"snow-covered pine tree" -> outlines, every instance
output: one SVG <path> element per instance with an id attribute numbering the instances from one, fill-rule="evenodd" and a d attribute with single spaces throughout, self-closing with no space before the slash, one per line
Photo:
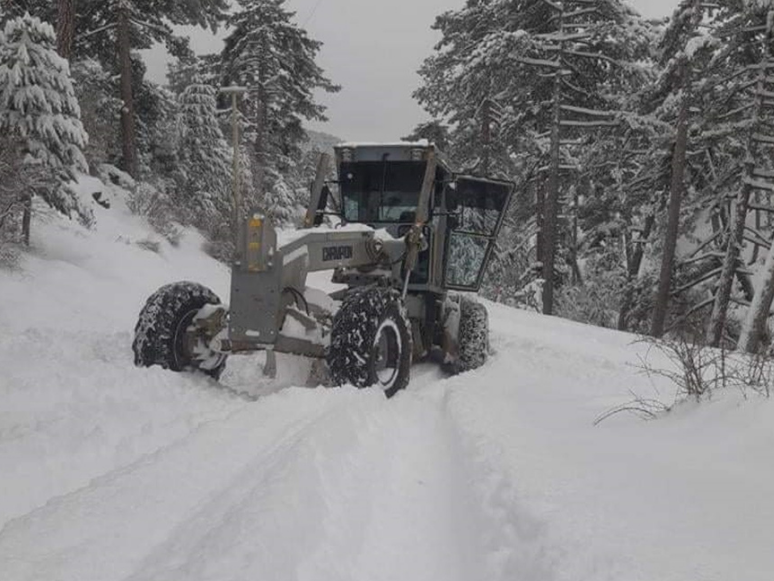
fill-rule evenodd
<path id="1" fill-rule="evenodd" d="M 663 182 L 664 154 L 659 149 L 666 128 L 651 116 L 633 113 L 620 116 L 620 125 L 588 142 L 580 159 L 581 173 L 575 186 L 577 209 L 578 236 L 577 245 L 578 262 L 614 270 L 602 277 L 586 272 L 584 287 L 599 287 L 601 283 L 616 283 L 615 289 L 598 289 L 596 295 L 609 294 L 612 300 L 608 308 L 617 308 L 618 314 L 616 325 L 618 329 L 644 331 L 640 317 L 630 317 L 630 313 L 636 308 L 635 299 L 641 284 L 642 265 L 652 242 L 656 213 L 666 188 Z M 639 102 L 642 95 L 635 93 L 625 107 L 632 111 L 643 111 L 643 106 Z M 568 297 L 561 293 L 560 312 L 579 295 L 572 289 Z"/>
<path id="2" fill-rule="evenodd" d="M 285 0 L 238 0 L 239 8 L 228 20 L 233 32 L 227 37 L 222 55 L 224 70 L 224 84 L 246 86 L 249 91 L 243 103 L 244 118 L 249 122 L 242 132 L 252 147 L 251 166 L 253 178 L 254 204 L 269 210 L 281 222 L 289 222 L 299 201 L 295 199 L 295 189 L 286 181 L 292 166 L 300 157 L 299 146 L 306 136 L 301 122 L 308 120 L 324 121 L 325 107 L 315 102 L 314 93 L 317 89 L 335 93 L 339 88 L 328 80 L 315 60 L 322 44 L 310 38 L 305 31 L 293 21 L 294 14 L 285 8 Z"/>
<path id="3" fill-rule="evenodd" d="M 223 242 L 229 241 L 229 224 L 231 208 L 231 153 L 219 125 L 216 102 L 216 89 L 204 83 L 193 83 L 186 88 L 178 98 L 180 108 L 178 126 L 177 154 L 179 178 L 177 202 L 186 212 L 188 221 L 207 233 L 212 240 Z"/>
<path id="4" fill-rule="evenodd" d="M 216 88 L 220 86 L 222 74 L 222 64 L 220 54 L 215 53 L 205 55 L 185 54 L 176 59 L 168 68 L 167 79 L 170 90 L 177 96 L 181 95 L 186 88 L 195 82 L 210 85 Z"/>
<path id="5" fill-rule="evenodd" d="M 56 36 L 52 26 L 29 15 L 7 21 L 3 33 L 4 39 L 0 46 L 0 133 L 9 145 L 23 154 L 23 163 L 18 169 L 23 184 L 25 175 L 41 171 L 49 176 L 46 186 L 20 192 L 24 197 L 24 240 L 29 243 L 31 197 L 38 194 L 51 206 L 69 216 L 73 211 L 86 220 L 90 219 L 90 210 L 81 205 L 76 195 L 64 185 L 73 179 L 77 171 L 87 171 L 87 164 L 82 152 L 88 139 L 80 120 L 80 110 L 73 87 L 68 62 L 56 53 Z"/>
<path id="6" fill-rule="evenodd" d="M 409 135 L 403 137 L 402 140 L 408 142 L 415 142 L 425 140 L 436 145 L 444 153 L 450 152 L 450 134 L 448 125 L 438 120 L 433 120 L 425 122 L 419 123 Z M 457 162 L 452 162 L 452 165 L 458 166 Z"/>
<path id="7" fill-rule="evenodd" d="M 577 169 L 572 162 L 573 150 L 582 145 L 581 137 L 587 133 L 617 126 L 616 113 L 622 113 L 620 98 L 646 80 L 642 63 L 646 57 L 651 38 L 649 29 L 636 13 L 618 0 L 561 0 L 551 3 L 548 15 L 549 29 L 536 35 L 536 53 L 526 63 L 547 75 L 552 82 L 549 161 L 545 195 L 542 262 L 546 280 L 543 299 L 544 314 L 553 314 L 554 276 L 555 259 L 560 237 L 559 223 L 560 191 L 563 172 Z"/>
<path id="8" fill-rule="evenodd" d="M 752 233 L 754 239 L 764 239 L 755 243 L 756 249 L 765 241 L 769 243 L 768 256 L 741 331 L 737 349 L 749 352 L 756 352 L 766 333 L 774 294 L 774 244 L 771 236 L 766 237 L 760 230 L 760 219 L 756 217 L 755 229 L 747 225 L 747 212 L 752 194 L 756 192 L 759 203 L 763 192 L 768 198 L 768 209 L 770 216 L 773 212 L 771 198 L 774 193 L 774 167 L 771 161 L 774 142 L 774 78 L 770 75 L 774 67 L 774 4 L 767 2 L 758 2 L 755 21 L 748 24 L 748 33 L 755 32 L 757 38 L 750 38 L 749 43 L 758 45 L 760 53 L 754 89 L 751 125 L 747 132 L 744 173 L 742 187 L 737 198 L 737 207 L 745 210 L 745 228 Z M 742 212 L 737 208 L 737 222 Z M 753 262 L 758 257 L 754 253 Z"/>
<path id="9" fill-rule="evenodd" d="M 137 116 L 133 110 L 137 96 L 141 89 L 143 67 L 138 65 L 140 60 L 133 50 L 150 48 L 154 43 L 163 43 L 175 57 L 189 52 L 187 39 L 175 33 L 173 25 L 194 25 L 215 29 L 225 16 L 228 5 L 226 0 L 184 0 L 172 2 L 159 2 L 155 0 L 78 0 L 74 23 L 73 59 L 93 58 L 102 63 L 106 70 L 114 71 L 119 74 L 119 93 L 124 105 L 121 110 L 122 164 L 130 173 L 137 174 L 139 161 L 136 130 Z M 25 0 L 33 14 L 52 23 L 57 22 L 57 3 L 46 0 Z"/>
<path id="10" fill-rule="evenodd" d="M 96 168 L 103 163 L 110 163 L 120 157 L 120 142 L 115 125 L 115 120 L 119 118 L 122 103 L 116 93 L 113 76 L 97 59 L 85 58 L 71 62 L 71 69 L 76 95 L 80 106 L 82 123 L 89 136 L 89 142 L 84 151 L 85 156 L 91 167 Z"/>
<path id="11" fill-rule="evenodd" d="M 741 265 L 745 242 L 750 241 L 757 247 L 769 247 L 771 238 L 747 224 L 752 195 L 764 192 L 769 198 L 774 192 L 774 167 L 771 148 L 774 143 L 774 82 L 770 72 L 774 66 L 774 55 L 771 31 L 774 9 L 769 1 L 759 0 L 746 1 L 738 0 L 723 5 L 719 11 L 714 35 L 718 40 L 718 48 L 710 64 L 712 68 L 710 102 L 714 133 L 729 169 L 725 172 L 736 191 L 733 208 L 733 219 L 728 225 L 723 263 L 718 282 L 707 338 L 709 345 L 720 345 L 726 327 L 734 277 Z M 755 345 L 761 326 L 755 331 L 748 325 L 744 346 Z M 758 309 L 769 309 L 758 297 Z"/>
<path id="12" fill-rule="evenodd" d="M 519 8 L 501 0 L 486 3 L 470 0 L 461 9 L 441 14 L 432 27 L 443 35 L 432 55 L 425 60 L 419 72 L 424 83 L 413 95 L 433 117 L 438 127 L 450 126 L 448 146 L 444 151 L 465 171 L 513 176 L 518 170 L 510 155 L 515 151 L 535 150 L 535 116 L 540 110 L 540 85 L 535 77 L 525 78 L 522 64 L 510 56 L 525 51 L 530 38 L 522 29 L 518 14 L 510 15 Z M 531 91 L 535 98 L 527 97 Z"/>
<path id="13" fill-rule="evenodd" d="M 702 61 L 697 56 L 697 50 L 705 47 L 707 37 L 702 35 L 705 8 L 702 0 L 682 0 L 658 42 L 657 52 L 660 75 L 654 84 L 651 97 L 656 116 L 675 129 L 667 142 L 671 151 L 669 166 L 665 167 L 668 172 L 668 217 L 663 239 L 661 265 L 650 330 L 652 336 L 660 337 L 664 332 L 674 273 L 676 249 L 680 225 L 681 212 L 686 186 L 685 180 L 691 121 L 690 112 L 695 100 L 694 76 L 693 69 Z"/>
<path id="14" fill-rule="evenodd" d="M 414 94 L 433 116 L 452 125 L 452 141 L 470 148 L 465 157 L 475 163 L 490 159 L 496 168 L 500 158 L 510 175 L 529 166 L 521 156 L 545 157 L 537 184 L 545 183 L 545 203 L 541 200 L 542 192 L 538 187 L 538 227 L 545 242 L 540 258 L 546 280 L 544 303 L 545 312 L 552 312 L 556 252 L 562 228 L 559 222 L 560 191 L 577 165 L 578 140 L 584 133 L 618 125 L 614 115 L 621 109 L 617 98 L 643 82 L 651 29 L 636 14 L 617 0 L 528 0 L 521 2 L 494 0 L 487 2 L 469 0 L 462 9 L 440 15 L 435 26 L 443 35 L 434 55 L 426 60 L 420 72 L 425 84 Z"/>

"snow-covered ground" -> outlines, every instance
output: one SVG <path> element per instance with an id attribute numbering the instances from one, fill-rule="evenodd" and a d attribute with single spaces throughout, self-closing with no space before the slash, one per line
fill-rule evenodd
<path id="1" fill-rule="evenodd" d="M 151 235 L 143 222 L 126 214 L 119 199 L 111 210 L 98 210 L 99 228 L 92 233 L 59 219 L 35 228 L 34 249 L 19 272 L 0 271 L 0 574 L 2 581 L 393 580 L 614 580 L 618 581 L 769 580 L 774 574 L 774 404 L 728 392 L 700 404 L 684 404 L 654 422 L 620 414 L 594 427 L 598 414 L 631 399 L 630 391 L 671 402 L 671 387 L 653 384 L 634 369 L 640 349 L 630 336 L 490 305 L 495 355 L 484 369 L 449 379 L 431 365 L 418 366 L 409 389 L 387 402 L 376 390 L 278 388 L 261 377 L 259 357 L 231 361 L 222 386 L 201 377 L 133 367 L 130 344 L 136 317 L 147 296 L 163 283 L 185 279 L 203 282 L 227 299 L 228 270 L 199 252 L 201 238 L 189 233 L 177 249 L 163 242 L 158 255 L 134 244 Z"/>

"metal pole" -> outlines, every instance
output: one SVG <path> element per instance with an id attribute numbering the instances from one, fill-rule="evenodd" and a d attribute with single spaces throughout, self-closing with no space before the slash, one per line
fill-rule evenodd
<path id="1" fill-rule="evenodd" d="M 239 247 L 239 235 L 241 224 L 241 208 L 242 204 L 240 188 L 239 139 L 238 104 L 238 92 L 232 92 L 232 129 L 233 151 L 233 236 L 234 234 L 235 252 Z"/>
<path id="2" fill-rule="evenodd" d="M 221 88 L 221 93 L 231 95 L 232 124 L 233 165 L 232 170 L 233 174 L 232 179 L 232 225 L 234 245 L 234 259 L 239 260 L 240 238 L 240 234 L 242 218 L 242 202 L 240 178 L 240 159 L 239 144 L 240 140 L 239 127 L 239 119 L 238 100 L 239 96 L 247 91 L 245 87 L 232 86 Z"/>

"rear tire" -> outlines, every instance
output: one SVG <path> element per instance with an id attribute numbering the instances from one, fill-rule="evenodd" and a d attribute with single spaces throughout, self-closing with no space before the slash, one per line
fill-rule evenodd
<path id="1" fill-rule="evenodd" d="M 226 356 L 214 354 L 215 359 L 211 368 L 202 368 L 200 362 L 194 360 L 184 347 L 184 334 L 201 308 L 209 304 L 218 306 L 222 302 L 211 290 L 197 283 L 185 282 L 178 282 L 161 287 L 148 299 L 139 316 L 132 347 L 134 354 L 135 365 L 142 367 L 157 365 L 173 371 L 198 370 L 216 379 L 220 377 L 226 362 Z"/>
<path id="2" fill-rule="evenodd" d="M 489 329 L 488 312 L 485 306 L 473 298 L 463 295 L 459 297 L 460 309 L 460 316 L 458 336 L 458 343 L 459 357 L 451 366 L 451 372 L 456 373 L 462 373 L 482 367 L 487 362 L 489 351 Z"/>
<path id="3" fill-rule="evenodd" d="M 327 355 L 327 361 L 333 381 L 338 385 L 351 384 L 360 388 L 375 386 L 381 387 L 389 398 L 409 384 L 412 359 L 412 339 L 400 293 L 392 288 L 364 287 L 352 290 L 345 298 L 341 307 L 334 317 L 331 333 L 331 340 Z"/>

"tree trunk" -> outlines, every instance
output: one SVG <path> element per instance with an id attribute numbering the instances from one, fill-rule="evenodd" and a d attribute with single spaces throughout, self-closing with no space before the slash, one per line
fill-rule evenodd
<path id="1" fill-rule="evenodd" d="M 74 35 L 75 21 L 75 0 L 58 0 L 57 33 L 57 49 L 59 54 L 64 58 L 70 60 Z"/>
<path id="2" fill-rule="evenodd" d="M 22 201 L 23 203 L 22 230 L 22 235 L 24 246 L 30 247 L 31 218 L 32 204 L 32 195 L 29 193 L 25 193 Z"/>
<path id="3" fill-rule="evenodd" d="M 774 295 L 774 245 L 772 245 L 767 257 L 759 288 L 755 292 L 751 306 L 748 310 L 738 343 L 737 349 L 750 353 L 757 351 L 759 344 L 766 331 L 767 323 Z"/>
<path id="4" fill-rule="evenodd" d="M 539 276 L 543 278 L 544 242 L 544 221 L 545 201 L 546 179 L 541 175 L 535 182 L 535 193 L 536 245 L 536 262 L 540 264 L 539 272 Z"/>
<path id="5" fill-rule="evenodd" d="M 491 152 L 491 102 L 487 97 L 482 104 L 481 117 L 481 136 L 483 155 L 481 167 L 482 174 L 485 176 L 489 176 Z"/>
<path id="6" fill-rule="evenodd" d="M 543 277 L 545 282 L 543 288 L 543 314 L 553 315 L 554 301 L 554 279 L 556 250 L 558 243 L 559 178 L 561 157 L 560 140 L 562 81 L 561 67 L 564 43 L 562 41 L 558 60 L 560 67 L 555 74 L 553 94 L 553 118 L 552 122 L 549 172 L 543 217 L 542 241 L 543 245 Z"/>
<path id="7" fill-rule="evenodd" d="M 117 39 L 120 74 L 120 93 L 122 102 L 121 115 L 123 166 L 124 170 L 134 178 L 138 177 L 133 96 L 132 66 L 131 55 L 130 5 L 128 0 L 120 0 L 118 7 Z"/>
<path id="8" fill-rule="evenodd" d="M 624 331 L 628 331 L 628 317 L 632 307 L 634 298 L 632 285 L 639 275 L 640 270 L 644 254 L 644 246 L 655 224 L 655 214 L 650 214 L 646 217 L 643 230 L 640 239 L 631 255 L 631 259 L 627 264 L 627 287 L 625 288 L 620 308 L 617 326 L 618 330 Z"/>
<path id="9" fill-rule="evenodd" d="M 683 194 L 688 132 L 688 119 L 689 99 L 688 92 L 689 82 L 688 65 L 684 57 L 679 66 L 682 95 L 677 122 L 676 139 L 672 159 L 670 191 L 670 196 L 668 208 L 668 220 L 664 244 L 658 289 L 655 301 L 651 330 L 651 334 L 655 337 L 659 337 L 663 335 L 669 301 L 676 248 L 679 231 L 680 213 Z"/>

